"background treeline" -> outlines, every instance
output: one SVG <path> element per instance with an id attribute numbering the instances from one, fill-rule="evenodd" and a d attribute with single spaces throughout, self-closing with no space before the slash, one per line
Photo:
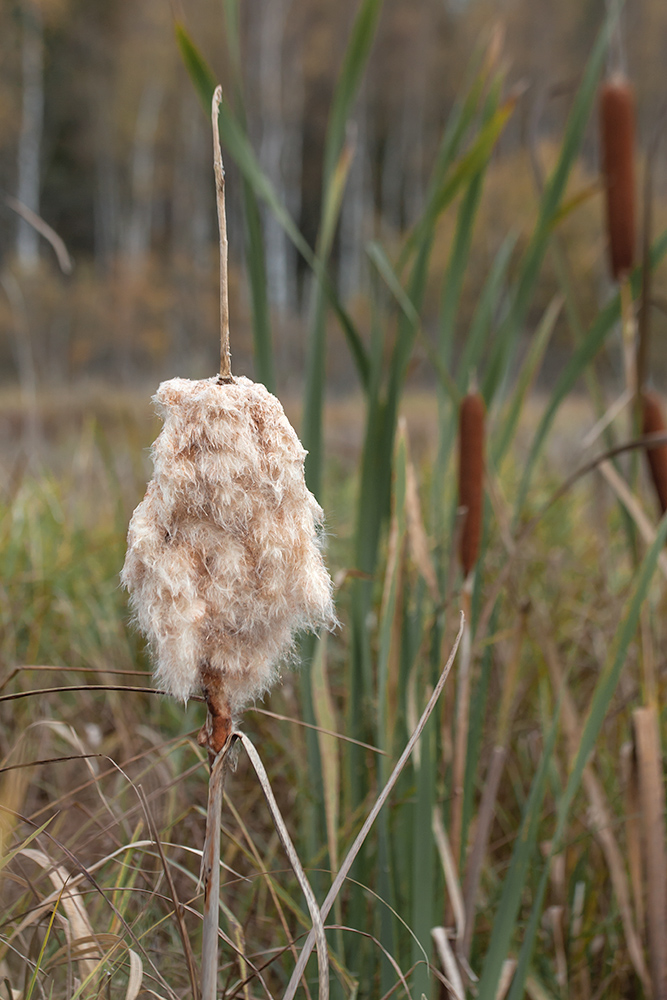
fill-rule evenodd
<path id="1" fill-rule="evenodd" d="M 223 4 L 197 0 L 169 5 L 162 0 L 3 0 L 0 39 L 0 360 L 5 381 L 19 380 L 25 386 L 89 376 L 124 380 L 174 373 L 198 375 L 216 367 L 217 241 L 209 127 L 181 61 L 174 37 L 174 21 L 182 21 L 238 107 Z M 379 237 L 389 253 L 420 212 L 442 129 L 465 79 L 475 51 L 495 30 L 520 100 L 494 155 L 475 232 L 459 322 L 462 332 L 493 258 L 508 230 L 516 232 L 518 254 L 538 201 L 540 180 L 553 162 L 553 141 L 560 134 L 604 5 L 603 1 L 483 0 L 387 0 L 348 138 L 354 149 L 334 251 L 334 267 L 340 295 L 363 329 L 369 269 L 364 244 Z M 320 214 L 323 148 L 330 102 L 356 5 L 353 0 L 248 0 L 241 4 L 243 103 L 253 145 L 264 171 L 312 246 Z M 280 384 L 298 383 L 304 360 L 303 324 L 310 302 L 310 273 L 268 209 L 263 216 L 268 292 Z M 609 57 L 626 66 L 637 87 L 639 145 L 645 151 L 660 125 L 665 96 L 662 69 L 667 55 L 667 8 L 657 0 L 635 0 L 624 13 L 624 50 Z M 608 294 L 597 179 L 597 138 L 593 127 L 572 189 L 590 196 L 561 226 L 585 319 Z M 227 156 L 234 337 L 237 370 L 252 371 L 251 346 L 243 256 L 241 179 Z M 50 247 L 5 203 L 9 194 L 36 212 L 62 237 L 75 262 L 71 277 L 61 275 Z M 437 312 L 441 276 L 451 248 L 453 215 L 449 214 L 438 230 L 425 316 Z M 330 368 L 331 384 L 350 385 L 351 362 L 332 329 Z M 547 265 L 534 309 L 539 316 L 558 285 Z M 656 157 L 657 215 L 664 200 L 664 167 Z"/>

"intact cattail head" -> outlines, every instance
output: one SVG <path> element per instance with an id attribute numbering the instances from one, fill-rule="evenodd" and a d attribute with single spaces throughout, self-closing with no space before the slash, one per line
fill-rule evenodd
<path id="1" fill-rule="evenodd" d="M 601 87 L 600 94 L 601 163 L 604 176 L 610 263 L 613 277 L 618 281 L 632 269 L 634 263 L 636 235 L 635 186 L 635 112 L 634 89 L 623 75 L 617 74 L 607 80 Z"/>
<path id="2" fill-rule="evenodd" d="M 198 381 L 176 378 L 161 384 L 154 398 L 165 424 L 153 447 L 154 476 L 129 525 L 127 557 L 120 579 L 128 590 L 139 627 L 149 642 L 155 662 L 157 680 L 173 695 L 183 700 L 214 683 L 233 717 L 270 687 L 277 676 L 277 668 L 291 652 L 296 631 L 335 625 L 331 583 L 318 543 L 323 511 L 304 483 L 304 451 L 278 400 L 261 385 L 241 376 L 221 385 L 216 378 Z"/>
<path id="3" fill-rule="evenodd" d="M 646 448 L 646 454 L 651 476 L 663 515 L 667 509 L 667 445 L 662 444 Z M 655 433 L 665 432 L 666 428 L 659 398 L 656 393 L 644 392 L 642 396 L 642 431 L 644 435 Z"/>
<path id="4" fill-rule="evenodd" d="M 477 393 L 470 393 L 461 402 L 459 417 L 459 506 L 465 509 L 461 534 L 459 555 L 464 575 L 466 578 L 474 567 L 478 557 L 481 535 L 483 508 L 483 492 L 485 441 L 485 406 L 482 397 Z"/>

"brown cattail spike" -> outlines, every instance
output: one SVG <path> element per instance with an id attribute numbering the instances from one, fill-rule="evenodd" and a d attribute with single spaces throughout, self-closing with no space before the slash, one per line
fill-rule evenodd
<path id="1" fill-rule="evenodd" d="M 663 515 L 667 509 L 667 445 L 663 444 L 652 447 L 647 446 L 646 453 L 651 475 Z M 645 392 L 642 396 L 642 431 L 644 435 L 665 432 L 666 426 L 663 417 L 659 398 L 655 393 Z"/>
<path id="2" fill-rule="evenodd" d="M 603 84 L 600 93 L 601 161 L 605 182 L 607 221 L 611 272 L 617 282 L 633 268 L 635 255 L 635 123 L 634 90 L 625 77 L 619 74 L 612 77 Z"/>
<path id="3" fill-rule="evenodd" d="M 459 506 L 465 509 L 460 545 L 460 560 L 465 578 L 471 572 L 477 560 L 481 535 L 483 503 L 484 451 L 485 439 L 485 406 L 482 397 L 477 393 L 471 393 L 463 399 L 460 409 L 459 438 Z"/>

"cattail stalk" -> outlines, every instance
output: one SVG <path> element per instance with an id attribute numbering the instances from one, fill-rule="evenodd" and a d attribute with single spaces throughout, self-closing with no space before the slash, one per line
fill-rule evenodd
<path id="1" fill-rule="evenodd" d="M 485 411 L 484 401 L 479 393 L 471 393 L 464 398 L 460 406 L 459 423 L 459 506 L 464 509 L 464 519 L 461 534 L 459 554 L 464 577 L 467 578 L 475 566 L 478 556 L 481 537 L 483 502 Z"/>
<path id="2" fill-rule="evenodd" d="M 456 865 L 460 864 L 462 848 L 463 797 L 469 724 L 470 676 L 472 653 L 471 615 L 473 572 L 478 558 L 481 536 L 483 503 L 485 408 L 481 395 L 475 392 L 467 395 L 461 403 L 459 418 L 459 506 L 464 511 L 459 553 L 465 582 L 462 597 L 465 620 L 461 656 L 457 679 L 456 728 L 452 772 L 452 804 L 450 840 Z"/>
<path id="3" fill-rule="evenodd" d="M 667 444 L 662 444 L 646 445 L 646 455 L 651 476 L 662 514 L 667 510 Z M 644 392 L 641 399 L 642 405 L 642 433 L 646 435 L 651 434 L 664 433 L 666 429 L 659 398 L 654 392 Z"/>
<path id="4" fill-rule="evenodd" d="M 635 194 L 635 105 L 633 88 L 623 75 L 617 74 L 608 79 L 601 88 L 599 101 L 601 140 L 601 158 L 605 184 L 607 224 L 611 272 L 615 281 L 621 281 L 632 269 L 635 257 L 636 227 Z"/>
<path id="5" fill-rule="evenodd" d="M 162 383 L 155 398 L 165 423 L 153 447 L 154 475 L 129 524 L 127 553 L 121 579 L 128 590 L 139 627 L 149 641 L 158 679 L 169 693 L 184 701 L 201 691 L 209 712 L 198 742 L 209 750 L 211 769 L 203 870 L 205 899 L 202 947 L 202 1000 L 215 1000 L 217 994 L 218 954 L 220 820 L 227 753 L 234 739 L 235 721 L 246 706 L 267 691 L 277 681 L 279 665 L 291 656 L 297 631 L 335 626 L 331 580 L 323 561 L 318 530 L 323 513 L 304 481 L 304 462 L 306 454 L 279 401 L 260 384 L 231 374 L 227 274 L 227 241 L 223 170 L 217 118 L 223 92 L 217 87 L 211 111 L 220 242 L 220 374 L 214 378 L 198 380 L 175 378 Z M 320 1000 L 327 999 L 326 942 L 319 914 L 315 912 L 321 973 Z M 311 911 L 318 909 L 308 885 L 304 885 Z"/>

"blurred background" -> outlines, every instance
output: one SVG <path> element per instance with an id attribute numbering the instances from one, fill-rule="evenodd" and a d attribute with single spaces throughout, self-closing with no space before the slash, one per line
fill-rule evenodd
<path id="1" fill-rule="evenodd" d="M 18 385 L 25 399 L 66 387 L 75 385 L 104 383 L 116 391 L 179 374 L 196 378 L 217 371 L 218 262 L 210 128 L 182 62 L 175 39 L 174 22 L 182 22 L 234 102 L 233 57 L 227 49 L 224 5 L 203 0 L 168 3 L 162 0 L 3 0 L 0 41 L 0 368 L 7 409 Z M 517 259 L 533 224 L 541 179 L 554 161 L 563 126 L 605 7 L 602 0 L 418 0 L 386 0 L 348 137 L 355 147 L 333 251 L 332 270 L 341 298 L 362 331 L 367 328 L 368 240 L 378 237 L 389 254 L 419 216 L 442 130 L 468 75 L 471 56 L 496 33 L 509 87 L 516 85 L 519 102 L 493 154 L 476 223 L 457 324 L 457 335 L 463 334 L 492 260 L 508 231 L 517 233 Z M 241 71 L 248 132 L 261 166 L 311 246 L 315 243 L 321 206 L 323 149 L 330 103 L 356 6 L 352 0 L 246 0 L 240 5 Z M 278 390 L 298 398 L 304 367 L 312 275 L 270 212 L 261 208 Z M 664 105 L 663 71 L 667 50 L 667 7 L 658 0 L 636 0 L 623 12 L 623 50 L 609 57 L 626 66 L 638 93 L 638 145 L 645 150 L 660 127 Z M 602 196 L 594 190 L 561 229 L 575 275 L 582 318 L 587 321 L 609 295 L 602 222 Z M 242 182 L 231 158 L 226 156 L 234 371 L 253 375 L 251 320 L 243 251 Z M 449 211 L 438 225 L 423 313 L 425 330 L 435 319 L 456 216 Z M 329 335 L 328 388 L 345 393 L 355 384 L 354 365 L 333 318 Z M 61 237 L 74 263 L 71 274 L 62 274 L 51 246 L 17 213 L 12 197 L 40 216 Z M 597 135 L 593 120 L 572 183 L 581 191 L 597 183 Z M 540 317 L 558 286 L 547 260 L 531 312 Z M 656 158 L 656 233 L 667 218 L 664 155 Z M 428 385 L 430 368 L 416 354 L 410 379 Z M 558 349 L 568 346 L 564 319 L 551 348 L 558 366 Z"/>

